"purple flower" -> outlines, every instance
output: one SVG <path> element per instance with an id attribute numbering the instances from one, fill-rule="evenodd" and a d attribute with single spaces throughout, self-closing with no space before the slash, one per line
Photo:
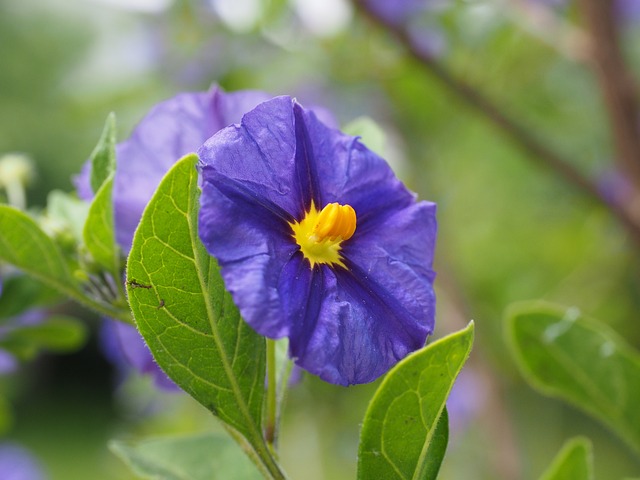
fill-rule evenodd
<path id="1" fill-rule="evenodd" d="M 640 1 L 636 0 L 617 0 L 616 4 L 617 12 L 619 19 L 629 23 L 637 23 L 640 19 Z"/>
<path id="2" fill-rule="evenodd" d="M 243 113 L 269 98 L 266 93 L 255 91 L 241 91 L 227 94 L 215 85 L 208 92 L 182 93 L 153 107 L 135 129 L 129 139 L 117 145 L 116 150 L 117 167 L 115 177 L 113 194 L 117 242 L 126 253 L 130 250 L 133 235 L 145 207 L 151 198 L 162 178 L 172 165 L 184 155 L 196 151 L 206 140 L 223 127 L 239 121 Z M 93 195 L 89 182 L 90 166 L 87 162 L 75 182 L 79 197 L 89 201 Z"/>
<path id="3" fill-rule="evenodd" d="M 454 384 L 447 401 L 447 407 L 449 416 L 450 430 L 450 435 L 453 436 L 463 434 L 473 420 L 478 417 L 487 402 L 487 387 L 479 373 L 467 367 L 460 372 Z"/>
<path id="4" fill-rule="evenodd" d="M 606 170 L 599 175 L 596 185 L 606 201 L 611 204 L 617 206 L 623 206 L 632 202 L 635 194 L 634 187 L 624 175 L 614 167 Z"/>
<path id="5" fill-rule="evenodd" d="M 199 222 L 200 237 L 210 253 L 217 258 L 226 285 L 245 320 L 259 333 L 271 338 L 289 337 L 289 354 L 299 366 L 329 382 L 344 385 L 373 381 L 406 355 L 423 346 L 434 325 L 435 297 L 432 285 L 435 275 L 431 269 L 436 235 L 435 204 L 418 201 L 395 176 L 386 163 L 357 139 L 325 126 L 314 114 L 289 97 L 278 97 L 257 107 L 243 117 L 241 124 L 228 127 L 209 139 L 199 151 L 203 184 Z"/>
<path id="6" fill-rule="evenodd" d="M 116 321 L 106 319 L 102 326 L 100 339 L 103 352 L 110 361 L 119 368 L 122 374 L 126 374 L 132 368 L 141 373 L 151 376 L 157 388 L 167 391 L 179 391 L 179 387 L 173 382 L 168 377 L 157 365 L 150 351 L 137 330 L 132 326 Z"/>
<path id="7" fill-rule="evenodd" d="M 151 198 L 162 178 L 172 165 L 184 155 L 197 150 L 206 140 L 223 127 L 240 120 L 241 115 L 269 97 L 266 93 L 255 91 L 224 92 L 214 85 L 208 92 L 182 93 L 155 106 L 136 127 L 129 139 L 117 145 L 116 150 L 117 165 L 113 192 L 116 240 L 125 253 L 130 250 L 132 239 L 144 209 Z M 153 360 L 141 336 L 131 326 L 107 326 L 106 344 L 111 345 L 109 357 L 118 365 L 129 365 L 146 374 L 150 374 L 158 386 L 166 387 L 170 390 L 177 388 L 168 379 Z M 74 181 L 81 199 L 90 200 L 93 196 L 90 185 L 90 165 L 88 161 Z"/>
<path id="8" fill-rule="evenodd" d="M 22 447 L 12 443 L 6 442 L 0 443 L 0 477 L 4 480 L 43 480 L 47 478 L 41 467 L 32 454 Z"/>
<path id="9" fill-rule="evenodd" d="M 0 375 L 4 375 L 12 373 L 17 370 L 18 362 L 14 355 L 5 350 L 0 347 Z"/>

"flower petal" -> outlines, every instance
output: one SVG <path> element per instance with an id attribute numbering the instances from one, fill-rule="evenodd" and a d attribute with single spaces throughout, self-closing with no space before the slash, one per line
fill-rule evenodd
<path id="1" fill-rule="evenodd" d="M 0 347 L 0 376 L 15 372 L 18 367 L 18 362 L 14 355 L 5 350 Z"/>
<path id="2" fill-rule="evenodd" d="M 206 92 L 183 93 L 156 105 L 137 126 L 128 140 L 118 144 L 116 148 L 117 166 L 113 195 L 115 212 L 116 238 L 121 247 L 126 251 L 130 249 L 132 238 L 143 211 L 163 176 L 176 161 L 186 154 L 196 151 L 208 138 L 225 126 L 240 120 L 242 114 L 269 98 L 265 93 L 254 91 L 243 91 L 232 93 L 225 93 L 216 86 Z M 76 187 L 81 198 L 88 199 L 92 196 L 89 185 L 90 166 L 85 165 L 81 173 L 75 180 Z"/>
<path id="3" fill-rule="evenodd" d="M 7 441 L 3 441 L 0 445 L 0 478 L 7 480 L 45 480 L 47 477 L 44 472 L 40 463 L 30 451 L 20 445 Z"/>
<path id="4" fill-rule="evenodd" d="M 169 392 L 177 392 L 182 390 L 173 382 L 168 377 L 160 368 L 155 361 L 151 353 L 140 334 L 133 326 L 105 318 L 102 327 L 100 340 L 102 349 L 105 355 L 113 364 L 122 369 L 128 370 L 132 368 L 140 374 L 151 376 L 155 384 L 159 389 Z"/>
<path id="5" fill-rule="evenodd" d="M 343 252 L 347 265 L 354 274 L 386 292 L 387 297 L 400 305 L 405 312 L 404 322 L 408 324 L 413 323 L 420 326 L 423 338 L 432 333 L 435 321 L 435 294 L 432 286 L 435 276 L 432 266 L 437 226 L 435 215 L 436 209 L 435 204 L 427 202 L 419 202 L 385 217 L 375 228 L 360 232 L 358 237 L 352 237 L 353 242 L 345 242 Z"/>
<path id="6" fill-rule="evenodd" d="M 308 169 L 316 178 L 318 192 L 314 200 L 322 207 L 333 202 L 352 205 L 357 214 L 358 224 L 356 232 L 375 227 L 378 222 L 382 222 L 387 215 L 415 203 L 415 196 L 398 180 L 386 161 L 365 147 L 359 139 L 342 133 L 323 124 L 312 111 L 306 110 L 296 104 L 295 109 L 300 112 L 297 116 L 297 124 L 303 124 L 310 144 L 307 149 L 313 151 L 308 160 L 312 164 Z"/>
<path id="7" fill-rule="evenodd" d="M 237 191 L 242 190 L 253 198 L 257 207 L 275 206 L 274 210 L 286 220 L 299 219 L 309 206 L 311 199 L 308 186 L 310 180 L 309 161 L 311 154 L 304 149 L 309 146 L 303 139 L 304 133 L 296 130 L 302 123 L 296 121 L 293 106 L 298 104 L 289 97 L 282 95 L 260 105 L 243 117 L 241 125 L 234 125 L 223 130 L 206 142 L 198 152 L 201 160 L 201 169 L 204 179 L 221 189 L 232 188 Z"/>
<path id="8" fill-rule="evenodd" d="M 406 189 L 383 160 L 369 150 L 356 138 L 345 135 L 322 124 L 314 114 L 287 97 L 280 97 L 263 103 L 244 116 L 241 124 L 226 128 L 207 141 L 200 151 L 203 188 L 199 220 L 200 236 L 208 251 L 217 258 L 225 283 L 245 320 L 259 333 L 272 338 L 289 337 L 290 353 L 298 365 L 330 382 L 345 385 L 372 381 L 410 352 L 423 346 L 427 335 L 433 331 L 435 308 L 432 263 L 436 232 L 435 205 L 425 202 L 416 203 L 414 194 Z M 318 262 L 313 269 L 298 247 L 289 224 L 293 220 L 301 221 L 312 200 L 319 208 L 334 202 L 351 205 L 357 213 L 357 226 L 354 236 L 343 242 L 341 254 L 347 269 Z"/>
<path id="9" fill-rule="evenodd" d="M 273 214 L 267 214 L 249 203 L 228 196 L 208 182 L 206 175 L 201 200 L 199 220 L 199 235 L 210 254 L 214 255 L 219 263 L 226 288 L 232 295 L 243 317 L 258 333 L 273 338 L 280 338 L 289 334 L 289 322 L 282 314 L 276 287 L 280 269 L 297 250 L 297 245 L 293 244 L 285 233 L 288 228 L 281 218 Z"/>
<path id="10" fill-rule="evenodd" d="M 409 353 L 423 346 L 428 332 L 426 326 L 412 318 L 398 301 L 390 297 L 388 293 L 344 270 L 334 270 L 325 265 L 310 269 L 300 254 L 296 254 L 283 270 L 278 288 L 283 305 L 284 315 L 291 320 L 290 343 L 290 354 L 297 365 L 331 383 L 345 385 L 366 383 L 376 379 Z"/>

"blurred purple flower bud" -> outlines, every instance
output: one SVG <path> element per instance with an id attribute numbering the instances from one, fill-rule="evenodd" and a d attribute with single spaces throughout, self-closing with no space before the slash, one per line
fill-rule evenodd
<path id="1" fill-rule="evenodd" d="M 189 153 L 194 152 L 210 137 L 219 130 L 233 123 L 239 122 L 243 114 L 270 97 L 265 93 L 256 91 L 242 91 L 226 93 L 214 85 L 208 92 L 182 93 L 153 107 L 133 131 L 129 139 L 118 144 L 116 148 L 117 166 L 114 184 L 113 198 L 117 241 L 125 253 L 129 251 L 134 233 L 146 205 L 151 198 L 163 176 L 177 160 Z M 90 186 L 90 165 L 88 161 L 74 181 L 80 198 L 88 200 L 93 196 Z"/>
<path id="2" fill-rule="evenodd" d="M 607 202 L 614 205 L 623 205 L 633 200 L 634 195 L 634 188 L 629 182 L 618 170 L 610 169 L 601 174 L 597 181 L 597 187 Z"/>
<path id="3" fill-rule="evenodd" d="M 101 330 L 100 341 L 103 353 L 120 371 L 120 375 L 124 376 L 129 373 L 132 368 L 142 374 L 151 376 L 155 384 L 159 389 L 170 392 L 176 392 L 181 391 L 177 385 L 169 379 L 157 364 L 147 346 L 138 332 L 134 327 L 121 322 L 105 319 Z"/>
<path id="4" fill-rule="evenodd" d="M 486 388 L 481 379 L 473 370 L 467 367 L 460 372 L 447 400 L 447 406 L 451 435 L 463 433 L 474 418 L 483 408 L 486 401 L 487 393 Z"/>
<path id="5" fill-rule="evenodd" d="M 12 443 L 4 442 L 0 444 L 0 479 L 5 480 L 44 480 L 47 478 L 39 463 L 29 451 L 22 447 Z"/>
<path id="6" fill-rule="evenodd" d="M 10 353 L 5 350 L 0 349 L 0 375 L 4 375 L 12 373 L 17 369 L 18 365 L 17 359 Z"/>
<path id="7" fill-rule="evenodd" d="M 220 129 L 240 120 L 243 114 L 269 98 L 268 94 L 257 91 L 242 91 L 226 93 L 214 85 L 208 92 L 182 93 L 154 106 L 133 131 L 130 138 L 116 145 L 117 165 L 113 193 L 116 240 L 125 253 L 129 251 L 134 233 L 144 209 L 151 198 L 162 178 L 175 162 L 188 153 L 194 152 L 210 137 Z M 135 328 L 106 320 L 103 343 L 105 352 L 115 365 L 133 367 L 141 373 L 151 375 L 158 387 L 168 390 L 178 389 L 159 368 Z M 93 196 L 90 185 L 90 165 L 88 161 L 74 181 L 80 198 L 90 200 Z"/>
<path id="8" fill-rule="evenodd" d="M 621 21 L 628 23 L 636 23 L 640 21 L 640 0 L 618 0 L 616 5 L 618 17 Z"/>

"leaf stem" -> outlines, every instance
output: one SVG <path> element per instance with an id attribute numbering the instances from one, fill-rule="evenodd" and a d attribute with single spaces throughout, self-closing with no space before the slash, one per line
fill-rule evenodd
<path id="1" fill-rule="evenodd" d="M 191 162 L 190 174 L 188 186 L 189 192 L 187 211 L 187 220 L 190 232 L 191 247 L 193 252 L 200 288 L 204 295 L 204 300 L 212 336 L 217 348 L 220 353 L 221 366 L 224 370 L 232 392 L 237 402 L 237 406 L 246 422 L 246 431 L 238 434 L 244 437 L 251 446 L 254 452 L 248 454 L 266 478 L 272 480 L 285 480 L 286 478 L 265 440 L 244 396 L 232 367 L 232 359 L 228 357 L 227 351 L 221 339 L 220 328 L 216 320 L 217 316 L 213 304 L 212 298 L 206 294 L 212 281 L 211 277 L 214 273 L 216 262 L 214 258 L 208 255 L 198 236 L 197 229 L 198 200 L 197 179 L 197 173 L 194 167 L 197 159 L 193 154 L 182 159 L 179 164 Z M 243 448 L 247 445 L 236 435 L 231 435 Z"/>
<path id="2" fill-rule="evenodd" d="M 23 271 L 27 275 L 53 288 L 59 292 L 69 297 L 76 302 L 100 314 L 119 321 L 132 325 L 134 322 L 130 311 L 100 302 L 88 296 L 74 285 L 68 285 L 37 273 L 30 269 L 19 265 L 14 265 Z"/>
<path id="3" fill-rule="evenodd" d="M 265 439 L 270 450 L 275 455 L 277 411 L 277 403 L 276 399 L 277 387 L 277 378 L 276 371 L 277 367 L 276 356 L 276 341 L 268 338 L 266 340 L 266 360 L 267 382 L 266 414 L 265 425 Z"/>
<path id="4" fill-rule="evenodd" d="M 78 303 L 95 311 L 100 314 L 119 321 L 132 325 L 134 324 L 132 316 L 129 311 L 122 309 L 117 309 L 99 302 L 85 295 L 78 290 L 65 288 L 57 284 L 53 284 L 54 288 L 58 289 L 62 293 L 66 294 Z"/>

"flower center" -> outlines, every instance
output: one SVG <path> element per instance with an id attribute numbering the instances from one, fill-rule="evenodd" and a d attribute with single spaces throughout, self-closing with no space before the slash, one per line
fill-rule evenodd
<path id="1" fill-rule="evenodd" d="M 356 212 L 350 205 L 341 205 L 337 203 L 328 204 L 319 212 L 312 201 L 310 210 L 300 222 L 294 222 L 290 224 L 293 232 L 293 236 L 304 256 L 310 262 L 312 269 L 316 263 L 325 263 L 331 265 L 338 265 L 346 268 L 339 253 L 341 249 L 341 243 L 352 237 L 356 228 Z"/>

